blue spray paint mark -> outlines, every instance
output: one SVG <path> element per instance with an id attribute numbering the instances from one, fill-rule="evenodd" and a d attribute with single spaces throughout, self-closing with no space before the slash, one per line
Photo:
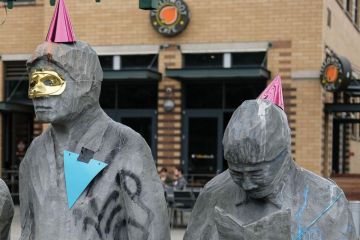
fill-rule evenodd
<path id="1" fill-rule="evenodd" d="M 335 204 L 342 196 L 342 193 L 340 193 L 333 201 L 328 207 L 327 207 L 312 221 L 310 223 L 307 227 L 301 229 L 300 234 L 298 230 L 298 234 L 296 240 L 301 240 L 303 237 L 305 233 L 307 233 L 311 232 L 310 229 L 313 225 L 323 217 Z"/>
<path id="2" fill-rule="evenodd" d="M 303 195 L 304 200 L 302 205 L 298 211 L 296 212 L 295 216 L 295 220 L 297 224 L 297 234 L 296 238 L 294 237 L 292 237 L 292 240 L 297 239 L 298 239 L 298 237 L 303 235 L 305 230 L 301 225 L 301 219 L 304 212 L 306 208 L 308 200 L 308 193 L 309 191 L 308 186 L 305 186 L 304 190 Z"/>

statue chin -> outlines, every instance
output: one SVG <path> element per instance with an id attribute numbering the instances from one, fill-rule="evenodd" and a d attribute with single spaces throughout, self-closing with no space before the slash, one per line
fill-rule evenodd
<path id="1" fill-rule="evenodd" d="M 256 189 L 248 191 L 246 191 L 246 194 L 251 198 L 256 199 L 260 199 L 265 198 L 270 195 L 274 192 L 274 189 L 270 187 L 268 187 L 266 188 Z"/>
<path id="2" fill-rule="evenodd" d="M 36 118 L 35 120 L 42 123 L 55 123 L 59 121 L 61 117 L 57 114 L 52 112 L 48 112 L 40 111 L 41 112 L 36 111 L 35 114 L 36 114 Z"/>

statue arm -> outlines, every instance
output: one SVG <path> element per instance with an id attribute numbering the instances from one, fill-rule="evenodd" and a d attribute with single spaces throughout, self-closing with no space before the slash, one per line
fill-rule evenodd
<path id="1" fill-rule="evenodd" d="M 164 194 L 164 190 L 156 170 L 155 163 L 152 157 L 151 152 L 144 139 L 135 136 L 134 141 L 128 144 L 131 146 L 127 151 L 119 153 L 119 157 L 123 159 L 118 162 L 126 162 L 125 166 L 122 166 L 121 174 L 122 178 L 125 182 L 122 186 L 126 206 L 128 218 L 133 219 L 129 222 L 134 226 L 137 225 L 137 229 L 141 229 L 142 233 L 141 237 L 132 228 L 128 228 L 128 234 L 131 239 L 158 240 L 166 240 L 170 239 L 170 229 L 167 206 Z"/>
<path id="2" fill-rule="evenodd" d="M 198 197 L 194 207 L 192 211 L 188 226 L 185 233 L 184 240 L 191 240 L 195 239 L 204 240 L 218 239 L 218 235 L 213 215 L 215 210 L 213 205 L 211 202 L 212 198 L 211 193 L 207 191 L 206 186 L 202 191 Z"/>
<path id="3" fill-rule="evenodd" d="M 356 239 L 356 234 L 355 227 L 351 211 L 350 212 L 349 204 L 345 196 L 341 190 L 341 196 L 329 214 L 333 218 L 331 222 L 335 223 L 334 224 L 331 228 L 332 235 L 330 232 L 328 240 L 329 239 L 344 239 L 351 240 Z"/>
<path id="4" fill-rule="evenodd" d="M 32 212 L 31 205 L 28 192 L 30 190 L 29 187 L 29 183 L 30 179 L 28 176 L 28 167 L 24 166 L 26 165 L 26 156 L 20 166 L 19 179 L 19 183 L 20 205 L 20 209 L 21 231 L 21 235 L 20 240 L 28 240 L 32 239 L 32 234 L 33 228 L 32 230 L 33 222 L 33 216 Z"/>
<path id="5" fill-rule="evenodd" d="M 0 239 L 6 239 L 4 240 L 10 239 L 10 228 L 14 213 L 14 207 L 12 199 L 9 191 L 5 183 L 0 179 Z"/>

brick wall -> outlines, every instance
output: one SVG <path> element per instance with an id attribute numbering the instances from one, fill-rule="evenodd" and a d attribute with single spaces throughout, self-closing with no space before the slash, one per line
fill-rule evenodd
<path id="1" fill-rule="evenodd" d="M 140 44 L 177 45 L 187 43 L 214 43 L 272 41 L 273 47 L 269 50 L 268 64 L 273 76 L 279 73 L 283 77 L 286 109 L 292 133 L 292 143 L 294 158 L 302 166 L 316 172 L 320 173 L 328 162 L 323 160 L 331 158 L 328 153 L 328 142 L 324 141 L 325 127 L 323 110 L 324 94 L 316 76 L 293 79 L 294 72 L 319 72 L 324 55 L 325 44 L 360 65 L 360 36 L 335 0 L 322 1 L 318 0 L 289 1 L 285 0 L 232 0 L 212 1 L 185 0 L 191 12 L 191 20 L 187 29 L 177 37 L 165 38 L 154 31 L 149 20 L 149 12 L 138 9 L 138 0 L 119 1 L 115 0 L 108 0 L 97 3 L 93 0 L 66 0 L 77 39 L 99 46 L 110 45 Z M 35 5 L 25 6 L 15 6 L 9 13 L 6 23 L 0 27 L 0 53 L 31 53 L 37 44 L 41 43 L 45 38 L 52 15 L 54 7 L 49 6 L 48 1 L 38 0 Z M 159 84 L 158 119 L 158 163 L 165 165 L 180 164 L 181 142 L 181 83 L 165 77 Z M 159 68 L 162 73 L 165 67 L 172 68 L 181 68 L 181 52 L 173 47 L 160 50 L 159 61 Z M 169 97 L 166 92 L 167 87 L 174 89 L 171 97 L 177 105 L 172 113 L 166 113 L 163 108 L 164 101 Z M 332 10 L 332 28 L 326 27 L 326 16 L 327 8 Z M 331 132 L 327 132 L 327 136 L 331 136 Z"/>

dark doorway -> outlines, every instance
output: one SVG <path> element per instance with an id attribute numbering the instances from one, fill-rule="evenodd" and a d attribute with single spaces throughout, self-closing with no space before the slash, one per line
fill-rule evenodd
<path id="1" fill-rule="evenodd" d="M 263 80 L 245 80 L 240 82 L 218 80 L 213 82 L 188 82 L 183 85 L 184 96 L 183 129 L 182 156 L 183 160 L 184 170 L 188 177 L 191 185 L 202 186 L 213 177 L 227 169 L 227 161 L 223 158 L 222 141 L 223 133 L 235 109 L 244 101 L 248 99 L 255 99 L 265 87 L 267 83 Z"/>
<path id="2" fill-rule="evenodd" d="M 19 202 L 19 190 L 18 186 L 19 180 L 19 166 L 25 155 L 27 149 L 32 140 L 33 132 L 33 114 L 17 113 L 3 113 L 3 137 L 4 141 L 3 148 L 4 150 L 2 178 L 7 184 L 12 195 L 14 202 L 17 203 Z"/>

